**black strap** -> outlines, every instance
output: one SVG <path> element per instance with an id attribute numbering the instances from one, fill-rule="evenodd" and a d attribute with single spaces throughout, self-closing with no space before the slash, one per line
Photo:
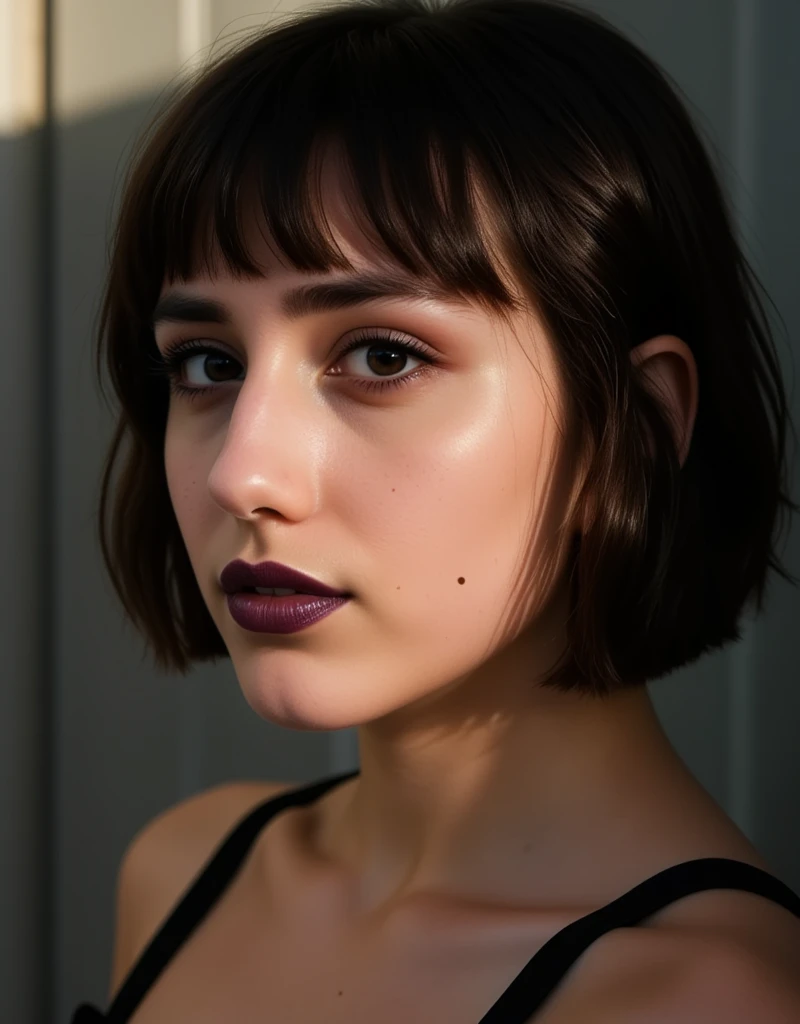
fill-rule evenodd
<path id="1" fill-rule="evenodd" d="M 620 927 L 632 927 L 677 900 L 700 891 L 720 889 L 749 891 L 779 904 L 800 918 L 800 897 L 773 875 L 753 865 L 726 858 L 699 858 L 672 866 L 647 879 L 614 901 L 574 922 L 553 936 L 531 959 L 478 1024 L 526 1024 L 574 963 L 595 940 L 607 932 Z"/>
<path id="2" fill-rule="evenodd" d="M 274 815 L 287 807 L 307 805 L 339 783 L 360 774 L 355 771 L 331 777 L 278 795 L 265 801 L 248 814 L 227 836 L 153 938 L 116 994 L 105 1018 L 108 1024 L 125 1024 L 132 1015 L 148 990 L 189 935 L 206 915 L 235 874 L 261 830 Z"/>
<path id="3" fill-rule="evenodd" d="M 70 1024 L 103 1024 L 108 1019 L 97 1008 L 88 1003 L 83 1003 L 77 1007 L 71 1019 Z"/>

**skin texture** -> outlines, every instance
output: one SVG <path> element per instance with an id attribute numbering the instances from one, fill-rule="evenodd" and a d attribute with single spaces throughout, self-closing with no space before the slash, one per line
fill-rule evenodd
<path id="1" fill-rule="evenodd" d="M 548 339 L 532 311 L 505 324 L 477 305 L 427 300 L 376 300 L 363 307 L 284 320 L 278 310 L 281 293 L 295 285 L 349 275 L 299 273 L 277 259 L 254 215 L 249 240 L 264 277 L 236 280 L 217 267 L 214 275 L 164 283 L 163 291 L 220 299 L 234 310 L 233 325 L 161 323 L 155 334 L 160 350 L 179 337 L 209 340 L 238 361 L 212 394 L 171 399 L 165 442 L 165 465 L 172 502 L 201 591 L 230 652 L 243 695 L 258 716 L 294 730 L 359 729 L 361 776 L 326 797 L 313 837 L 315 856 L 339 866 L 351 889 L 354 913 L 370 920 L 420 895 L 455 900 L 579 905 L 621 893 L 638 869 L 625 852 L 651 835 L 654 851 L 675 826 L 717 812 L 671 749 L 644 688 L 600 701 L 536 688 L 564 645 L 565 592 L 560 572 L 568 539 L 584 523 L 582 510 L 567 521 L 575 478 L 575 464 L 561 443 L 563 416 L 560 386 Z M 288 637 L 247 632 L 231 619 L 219 581 L 220 571 L 233 558 L 282 561 L 355 596 L 349 603 L 310 628 Z M 679 338 L 650 338 L 632 354 L 668 402 L 683 460 L 688 449 L 698 401 L 697 371 L 691 352 Z M 354 382 L 389 376 L 363 347 L 339 358 L 348 341 L 363 328 L 387 328 L 421 342 L 437 364 L 406 387 L 367 393 Z M 334 237 L 356 271 L 377 269 L 388 261 L 356 224 L 334 165 L 327 166 L 322 183 L 325 209 Z M 508 635 L 507 597 L 523 566 L 531 568 L 521 625 Z M 202 354 L 184 364 L 183 383 L 199 386 L 211 383 Z M 393 375 L 404 377 L 423 364 L 410 354 Z"/>

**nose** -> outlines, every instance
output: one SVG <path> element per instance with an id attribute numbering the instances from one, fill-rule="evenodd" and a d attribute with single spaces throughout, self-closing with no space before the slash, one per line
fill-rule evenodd
<path id="1" fill-rule="evenodd" d="M 288 381 L 286 372 L 247 378 L 237 394 L 230 417 L 224 427 L 224 440 L 209 473 L 208 482 L 209 494 L 220 508 L 239 519 L 249 519 L 265 509 L 273 511 L 290 520 L 298 521 L 314 513 L 319 501 L 320 468 L 324 461 L 325 445 L 321 439 L 320 408 L 306 388 L 296 380 Z"/>

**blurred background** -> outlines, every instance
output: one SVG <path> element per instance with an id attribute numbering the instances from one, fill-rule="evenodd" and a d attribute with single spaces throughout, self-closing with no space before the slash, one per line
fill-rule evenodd
<path id="1" fill-rule="evenodd" d="M 0 694 L 0 1019 L 18 1024 L 58 1024 L 84 999 L 106 1007 L 110 973 L 115 881 L 120 858 L 135 832 L 159 811 L 191 794 L 228 779 L 311 780 L 358 766 L 354 731 L 316 734 L 286 731 L 259 719 L 245 703 L 230 664 L 199 668 L 184 679 L 156 674 L 122 613 L 102 568 L 95 523 L 101 464 L 113 425 L 93 376 L 94 331 L 111 225 L 131 144 L 179 75 L 239 35 L 305 4 L 279 1 L 265 10 L 253 0 L 0 0 L 0 237 L 2 496 L 0 503 L 0 639 L 5 667 Z M 800 3 L 794 0 L 586 0 L 660 63 L 678 84 L 706 140 L 728 191 L 746 252 L 777 306 L 772 319 L 796 422 L 800 425 L 800 397 L 794 381 L 800 344 L 800 61 Z M 800 892 L 800 592 L 774 578 L 765 614 L 745 624 L 742 642 L 650 687 L 665 728 L 690 768 L 790 886 Z M 800 527 L 796 522 L 782 550 L 788 570 L 800 575 Z M 800 465 L 794 456 L 794 500 L 800 500 Z"/>

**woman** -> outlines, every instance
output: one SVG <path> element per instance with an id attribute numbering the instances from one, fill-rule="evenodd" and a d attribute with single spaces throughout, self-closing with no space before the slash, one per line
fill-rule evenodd
<path id="1" fill-rule="evenodd" d="M 800 902 L 686 768 L 663 733 L 644 685 L 739 637 L 738 620 L 748 599 L 760 605 L 773 554 L 778 513 L 793 507 L 784 490 L 787 403 L 756 282 L 736 242 L 722 192 L 691 121 L 660 70 L 604 21 L 567 5 L 517 0 L 361 1 L 297 14 L 222 57 L 171 100 L 137 157 L 123 195 L 103 311 L 99 347 L 122 407 L 102 485 L 101 544 L 117 593 L 164 668 L 185 672 L 196 662 L 230 656 L 246 701 L 258 716 L 294 730 L 359 729 L 360 771 L 307 785 L 228 783 L 165 811 L 134 838 L 120 870 L 111 1007 L 106 1015 L 84 1003 L 72 1020 L 132 1021 L 495 1024 L 718 1020 L 775 1024 L 799 1017 Z M 127 441 L 120 480 L 109 481 Z"/>

